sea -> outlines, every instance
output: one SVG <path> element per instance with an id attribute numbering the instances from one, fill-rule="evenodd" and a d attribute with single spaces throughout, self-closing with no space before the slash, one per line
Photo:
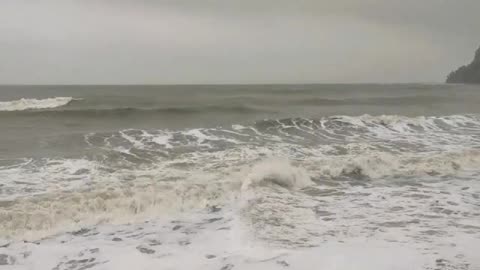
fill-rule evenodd
<path id="1" fill-rule="evenodd" d="M 261 270 L 278 269 L 367 270 L 479 270 L 480 264 L 480 86 L 431 84 L 310 84 L 306 85 L 134 85 L 36 86 L 30 85 L 0 86 L 0 269 L 94 270 L 167 269 Z"/>

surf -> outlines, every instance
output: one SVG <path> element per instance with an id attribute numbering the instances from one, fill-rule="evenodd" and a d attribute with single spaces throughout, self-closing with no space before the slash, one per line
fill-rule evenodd
<path id="1" fill-rule="evenodd" d="M 65 106 L 75 100 L 79 100 L 72 97 L 55 97 L 53 98 L 38 99 L 32 98 L 23 98 L 18 100 L 6 101 L 0 101 L 0 111 L 5 111 L 9 112 L 14 111 L 21 111 L 32 110 L 49 109 L 56 108 Z"/>

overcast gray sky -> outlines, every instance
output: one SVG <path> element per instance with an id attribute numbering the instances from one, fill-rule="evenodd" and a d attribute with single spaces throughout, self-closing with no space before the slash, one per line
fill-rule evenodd
<path id="1" fill-rule="evenodd" d="M 480 45 L 480 0 L 197 0 L 43 0 L 0 0 L 0 84 L 142 84 L 201 83 L 305 83 L 406 82 L 442 82 L 449 71 L 472 60 L 475 49 Z"/>

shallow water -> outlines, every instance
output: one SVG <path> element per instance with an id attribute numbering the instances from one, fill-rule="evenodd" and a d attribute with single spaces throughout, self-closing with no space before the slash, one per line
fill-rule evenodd
<path id="1" fill-rule="evenodd" d="M 480 87 L 456 85 L 316 85 L 244 86 L 4 86 L 0 87 L 0 263 L 12 269 L 184 269 L 311 269 L 312 265 L 328 269 L 480 269 L 480 258 L 475 251 L 480 247 L 480 105 Z"/>

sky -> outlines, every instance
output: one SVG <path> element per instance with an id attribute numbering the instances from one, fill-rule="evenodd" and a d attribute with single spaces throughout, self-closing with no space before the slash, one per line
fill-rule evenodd
<path id="1" fill-rule="evenodd" d="M 0 84 L 198 84 L 221 83 L 371 83 L 442 82 L 450 71 L 472 60 L 475 51 L 480 45 L 480 0 L 232 0 L 42 0 L 0 0 Z"/>

